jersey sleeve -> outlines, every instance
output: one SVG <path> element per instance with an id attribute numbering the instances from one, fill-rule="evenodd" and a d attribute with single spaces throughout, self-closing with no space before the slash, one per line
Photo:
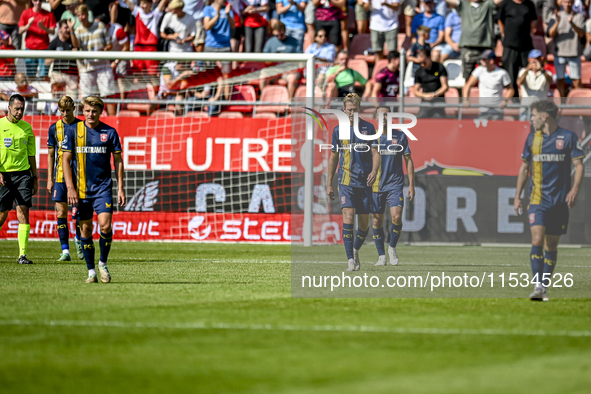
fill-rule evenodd
<path id="1" fill-rule="evenodd" d="M 32 127 L 29 125 L 26 132 L 27 138 L 27 154 L 29 157 L 32 156 L 36 156 L 36 145 L 35 136 L 33 132 Z"/>
<path id="2" fill-rule="evenodd" d="M 530 162 L 531 160 L 532 155 L 531 148 L 531 143 L 532 135 L 534 135 L 530 133 L 527 138 L 525 144 L 523 152 L 521 156 L 521 159 L 525 162 Z"/>
<path id="3" fill-rule="evenodd" d="M 571 160 L 580 159 L 582 159 L 585 155 L 582 147 L 576 135 L 574 133 L 571 137 L 570 152 Z"/>
<path id="4" fill-rule="evenodd" d="M 353 70 L 355 78 L 355 81 L 360 83 L 363 85 L 365 85 L 367 83 L 367 79 L 358 72 L 355 70 Z"/>
<path id="5" fill-rule="evenodd" d="M 112 129 L 112 131 L 110 141 L 110 148 L 113 153 L 121 153 L 122 150 L 121 147 L 119 135 L 115 129 Z"/>
<path id="6" fill-rule="evenodd" d="M 57 145 L 55 133 L 56 128 L 55 124 L 52 124 L 49 129 L 48 132 L 47 144 L 48 148 L 51 147 L 56 147 Z"/>
<path id="7" fill-rule="evenodd" d="M 62 151 L 67 152 L 72 152 L 74 151 L 74 147 L 76 132 L 78 124 L 78 122 L 75 122 L 71 125 L 65 125 L 64 135 L 64 139 L 62 141 Z"/>
<path id="8" fill-rule="evenodd" d="M 379 71 L 375 78 L 375 82 L 378 83 L 383 83 L 384 79 L 386 78 L 387 74 L 382 70 L 380 71 Z"/>
<path id="9" fill-rule="evenodd" d="M 338 131 L 338 126 L 334 128 L 332 136 L 332 149 L 331 147 L 332 152 L 338 152 L 337 148 L 340 144 L 340 141 L 338 137 L 339 132 Z"/>

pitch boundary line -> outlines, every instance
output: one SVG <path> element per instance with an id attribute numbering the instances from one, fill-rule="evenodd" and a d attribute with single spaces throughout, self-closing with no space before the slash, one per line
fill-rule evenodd
<path id="1" fill-rule="evenodd" d="M 325 332 L 377 333 L 402 334 L 445 335 L 478 335 L 501 336 L 525 336 L 548 337 L 591 337 L 591 331 L 571 331 L 563 330 L 557 331 L 535 330 L 474 329 L 416 328 L 394 327 L 322 325 L 313 325 L 309 326 L 299 325 L 271 324 L 246 324 L 224 323 L 212 323 L 198 322 L 169 324 L 165 323 L 107 321 L 86 321 L 64 320 L 35 321 L 14 319 L 16 320 L 0 320 L 0 326 L 36 326 L 59 327 L 96 327 L 142 329 L 175 329 L 198 330 L 234 330 L 257 331 L 292 331 Z"/>

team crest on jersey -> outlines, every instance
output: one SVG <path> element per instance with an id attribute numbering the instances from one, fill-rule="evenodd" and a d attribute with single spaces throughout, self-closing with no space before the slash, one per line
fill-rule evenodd
<path id="1" fill-rule="evenodd" d="M 535 221 L 535 213 L 531 213 L 529 216 L 529 220 L 530 224 L 533 224 Z"/>
<path id="2" fill-rule="evenodd" d="M 101 134 L 101 142 L 106 142 L 108 137 L 107 134 Z"/>
<path id="3" fill-rule="evenodd" d="M 393 145 L 398 144 L 398 139 L 394 138 L 393 137 L 392 142 Z"/>
<path id="4" fill-rule="evenodd" d="M 4 138 L 4 144 L 6 148 L 10 148 L 12 146 L 12 142 L 13 142 L 12 138 L 8 137 L 6 138 Z"/>
<path id="5" fill-rule="evenodd" d="M 346 197 L 342 196 L 344 197 L 341 197 L 341 204 L 345 204 L 346 202 Z"/>
<path id="6" fill-rule="evenodd" d="M 564 148 L 564 140 L 560 139 L 557 139 L 556 142 L 556 148 L 560 150 Z"/>

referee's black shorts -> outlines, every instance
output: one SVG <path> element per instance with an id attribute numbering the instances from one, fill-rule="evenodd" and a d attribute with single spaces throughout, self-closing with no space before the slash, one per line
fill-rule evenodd
<path id="1" fill-rule="evenodd" d="M 27 171 L 5 172 L 2 173 L 4 180 L 4 185 L 0 186 L 0 212 L 8 211 L 12 209 L 14 201 L 18 206 L 26 206 L 30 208 L 32 206 L 33 184 L 33 177 L 30 171 L 26 170 Z"/>

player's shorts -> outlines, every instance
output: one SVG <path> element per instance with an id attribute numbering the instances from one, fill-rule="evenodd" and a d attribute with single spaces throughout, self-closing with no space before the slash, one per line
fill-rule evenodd
<path id="1" fill-rule="evenodd" d="M 30 208 L 32 205 L 33 179 L 31 172 L 28 170 L 25 171 L 7 172 L 2 173 L 4 180 L 4 185 L 0 186 L 0 212 L 3 212 L 11 210 L 15 201 L 18 206 L 26 206 Z"/>
<path id="2" fill-rule="evenodd" d="M 392 191 L 376 192 L 372 192 L 372 199 L 371 212 L 375 214 L 384 214 L 386 207 L 386 203 L 391 207 L 404 207 L 404 196 L 403 190 L 390 190 Z"/>
<path id="3" fill-rule="evenodd" d="M 83 199 L 79 201 L 78 208 L 78 214 L 79 220 L 87 220 L 92 219 L 93 215 L 93 210 L 98 215 L 102 213 L 112 213 L 113 211 L 112 204 L 113 206 L 113 201 L 111 193 L 108 193 L 95 198 L 87 199 Z"/>
<path id="4" fill-rule="evenodd" d="M 569 208 L 565 201 L 549 208 L 539 205 L 530 205 L 528 208 L 528 216 L 530 227 L 538 225 L 545 226 L 545 235 L 562 235 L 566 234 L 569 220 Z"/>
<path id="5" fill-rule="evenodd" d="M 370 187 L 358 188 L 345 185 L 339 185 L 338 191 L 339 193 L 341 208 L 354 208 L 356 214 L 369 214 L 371 210 L 371 197 L 372 191 Z"/>
<path id="6" fill-rule="evenodd" d="M 67 187 L 65 182 L 61 183 L 60 183 L 55 182 L 53 186 L 52 197 L 52 201 L 57 202 L 68 202 L 67 193 Z"/>

